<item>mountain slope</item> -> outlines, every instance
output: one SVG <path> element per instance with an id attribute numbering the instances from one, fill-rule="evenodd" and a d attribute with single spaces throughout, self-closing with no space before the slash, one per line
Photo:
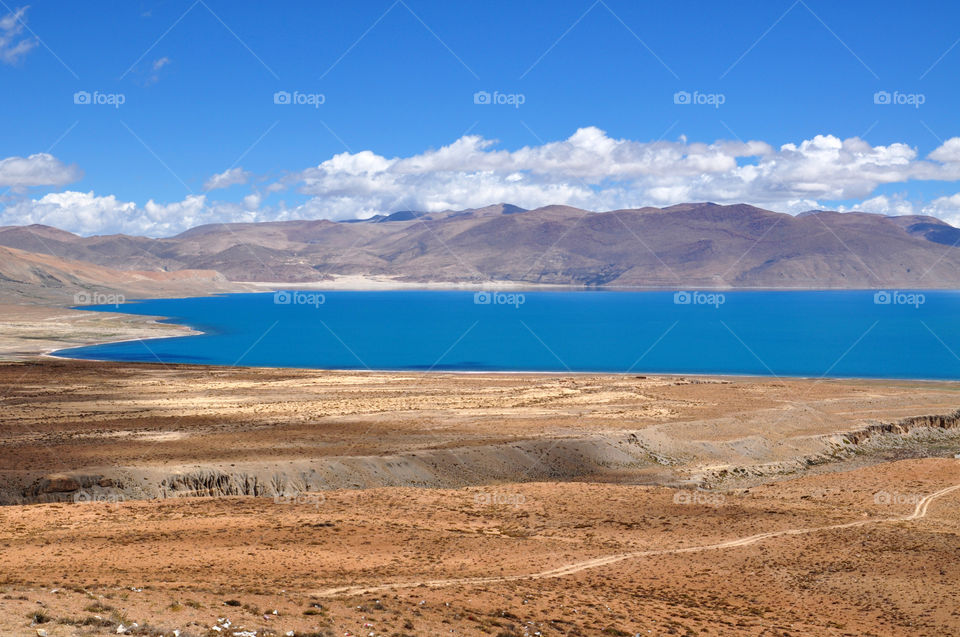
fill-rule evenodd
<path id="1" fill-rule="evenodd" d="M 35 302 L 54 302 L 60 304 L 78 304 L 113 295 L 131 297 L 168 296 L 172 294 L 203 294 L 221 291 L 239 290 L 240 286 L 231 283 L 215 271 L 183 270 L 173 272 L 151 271 L 124 271 L 80 261 L 67 260 L 44 254 L 38 254 L 0 246 L 0 300 L 5 302 L 27 300 Z"/>
<path id="2" fill-rule="evenodd" d="M 42 226 L 0 228 L 0 245 L 128 270 L 215 270 L 233 281 L 302 282 L 323 281 L 335 275 L 368 275 L 394 277 L 409 281 L 489 282 L 503 281 L 604 286 L 716 287 L 925 288 L 960 287 L 960 230 L 937 219 L 920 216 L 887 217 L 873 214 L 812 211 L 796 217 L 747 205 L 689 203 L 663 208 L 644 208 L 595 213 L 565 206 L 549 206 L 528 211 L 504 203 L 471 210 L 430 213 L 406 211 L 355 222 L 305 221 L 205 225 L 170 238 L 156 239 L 118 235 L 85 238 Z"/>

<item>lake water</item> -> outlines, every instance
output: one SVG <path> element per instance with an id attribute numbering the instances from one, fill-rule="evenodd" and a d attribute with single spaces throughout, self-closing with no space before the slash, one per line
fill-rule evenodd
<path id="1" fill-rule="evenodd" d="M 83 359 L 331 369 L 671 373 L 747 374 L 751 375 L 960 379 L 960 291 L 747 291 L 712 293 L 565 291 L 559 292 L 478 293 L 461 291 L 403 291 L 369 292 L 325 291 L 227 295 L 216 297 L 156 300 L 80 308 L 171 317 L 167 320 L 203 331 L 204 335 L 127 342 L 61 350 L 55 355 Z"/>

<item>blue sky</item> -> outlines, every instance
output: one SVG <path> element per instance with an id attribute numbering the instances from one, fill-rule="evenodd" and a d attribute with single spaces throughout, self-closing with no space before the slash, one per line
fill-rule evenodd
<path id="1" fill-rule="evenodd" d="M 823 0 L 744 2 L 559 1 L 550 3 L 429 1 L 241 3 L 212 0 L 16 4 L 0 1 L 0 113 L 7 124 L 0 143 L 0 223 L 44 222 L 85 233 L 119 231 L 169 234 L 200 222 L 308 217 L 348 218 L 405 208 L 473 207 L 506 199 L 525 206 L 564 203 L 595 209 L 697 200 L 741 201 L 792 212 L 818 207 L 925 213 L 960 222 L 960 143 L 957 122 L 960 10 L 955 2 L 828 2 Z M 278 91 L 300 98 L 304 104 L 274 103 Z M 474 103 L 481 90 L 507 103 Z M 74 103 L 84 91 L 105 104 Z"/>

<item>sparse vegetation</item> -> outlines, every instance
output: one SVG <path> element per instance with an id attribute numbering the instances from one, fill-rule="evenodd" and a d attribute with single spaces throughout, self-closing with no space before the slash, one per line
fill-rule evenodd
<path id="1" fill-rule="evenodd" d="M 39 609 L 27 615 L 33 624 L 44 624 L 51 621 L 51 617 L 48 612 L 44 609 Z"/>
<path id="2" fill-rule="evenodd" d="M 116 609 L 112 606 L 105 604 L 100 600 L 85 607 L 84 610 L 91 613 L 101 614 L 106 613 L 110 613 Z"/>

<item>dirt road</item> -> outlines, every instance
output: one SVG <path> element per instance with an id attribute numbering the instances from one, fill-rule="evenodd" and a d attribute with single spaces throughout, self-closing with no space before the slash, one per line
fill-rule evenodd
<path id="1" fill-rule="evenodd" d="M 699 546 L 670 549 L 631 552 L 576 562 L 555 568 L 530 574 L 495 577 L 458 578 L 442 580 L 422 580 L 385 584 L 367 587 L 356 586 L 328 589 L 315 593 L 320 597 L 373 594 L 386 591 L 424 586 L 434 588 L 458 585 L 481 585 L 521 580 L 532 580 L 561 577 L 627 560 L 652 556 L 689 553 L 744 547 L 761 541 L 785 536 L 814 533 L 823 531 L 853 528 L 873 524 L 919 520 L 926 516 L 931 502 L 960 488 L 958 484 L 925 496 L 918 502 L 913 512 L 904 516 L 866 520 L 809 528 L 795 528 L 756 534 L 723 542 Z"/>

